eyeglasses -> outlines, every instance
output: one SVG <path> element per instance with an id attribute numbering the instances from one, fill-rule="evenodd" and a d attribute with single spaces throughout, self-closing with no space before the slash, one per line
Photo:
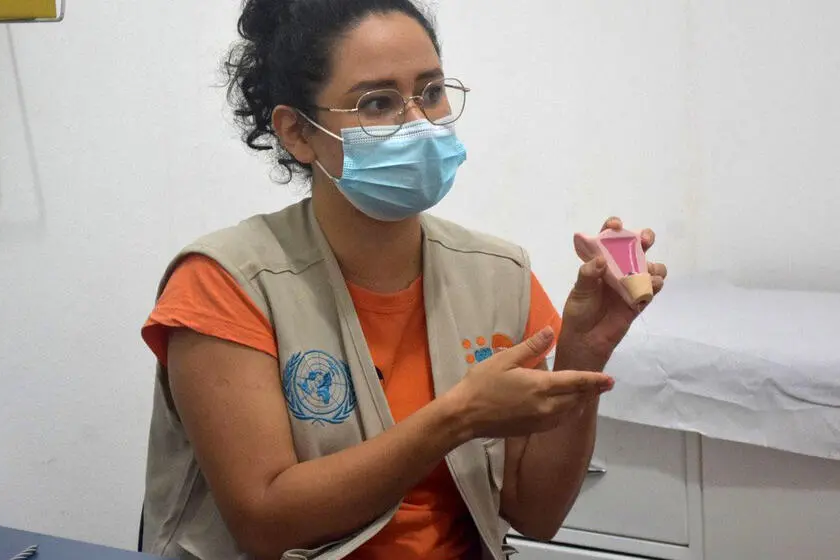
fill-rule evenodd
<path id="1" fill-rule="evenodd" d="M 368 135 L 376 137 L 387 137 L 396 133 L 404 125 L 408 108 L 408 103 L 413 101 L 420 109 L 428 121 L 435 125 L 444 126 L 454 123 L 463 114 L 466 98 L 466 93 L 470 91 L 460 80 L 453 78 L 442 78 L 428 83 L 419 95 L 404 97 L 399 91 L 392 89 L 373 90 L 365 93 L 359 98 L 354 109 L 344 109 L 315 106 L 319 110 L 340 113 L 356 113 L 360 126 Z"/>

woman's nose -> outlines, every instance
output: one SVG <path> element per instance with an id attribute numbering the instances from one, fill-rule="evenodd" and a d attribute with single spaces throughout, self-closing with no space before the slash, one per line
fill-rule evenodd
<path id="1" fill-rule="evenodd" d="M 405 122 L 411 122 L 426 118 L 425 115 L 420 107 L 418 100 L 415 98 L 410 98 L 407 102 L 405 106 Z"/>

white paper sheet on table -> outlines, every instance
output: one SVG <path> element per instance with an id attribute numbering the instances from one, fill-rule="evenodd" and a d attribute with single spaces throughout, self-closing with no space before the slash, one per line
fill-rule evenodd
<path id="1" fill-rule="evenodd" d="M 715 281 L 672 283 L 638 319 L 605 368 L 617 381 L 615 389 L 603 397 L 599 414 L 609 418 L 700 433 L 710 437 L 758 445 L 820 457 L 840 460 L 840 328 L 840 294 L 743 289 Z"/>

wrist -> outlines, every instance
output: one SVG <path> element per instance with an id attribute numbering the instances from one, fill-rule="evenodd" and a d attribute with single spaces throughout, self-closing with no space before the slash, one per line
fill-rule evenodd
<path id="1" fill-rule="evenodd" d="M 437 428 L 441 430 L 445 437 L 452 442 L 452 448 L 457 447 L 476 437 L 476 431 L 469 405 L 471 400 L 464 390 L 463 383 L 460 383 L 432 402 L 436 409 L 434 413 L 439 422 Z"/>
<path id="2" fill-rule="evenodd" d="M 603 370 L 610 357 L 610 354 L 605 355 L 600 352 L 594 351 L 589 344 L 582 340 L 577 340 L 569 336 L 564 337 L 561 333 L 556 346 L 555 351 L 554 371 L 563 370 L 592 371 L 599 372 Z"/>

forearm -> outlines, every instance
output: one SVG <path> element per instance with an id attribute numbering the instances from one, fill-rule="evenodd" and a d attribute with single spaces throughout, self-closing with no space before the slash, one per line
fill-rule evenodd
<path id="1" fill-rule="evenodd" d="M 513 444 L 521 449 L 515 469 L 514 488 L 509 489 L 506 512 L 508 519 L 517 530 L 532 537 L 544 540 L 551 538 L 559 529 L 575 501 L 585 478 L 594 448 L 599 400 L 599 396 L 593 396 L 591 400 L 583 403 L 568 415 L 558 427 L 550 431 L 533 434 Z M 561 350 L 563 344 L 559 343 L 553 371 L 577 370 L 600 371 L 604 365 L 602 360 L 594 356 L 587 356 L 582 352 L 570 352 Z"/>
<path id="2" fill-rule="evenodd" d="M 585 477 L 594 446 L 598 404 L 598 396 L 574 412 L 558 427 L 550 431 L 530 435 L 526 439 L 517 470 L 515 504 L 508 513 L 509 521 L 520 532 L 534 538 L 547 540 L 555 535 L 575 501 Z"/>
<path id="3" fill-rule="evenodd" d="M 249 521 L 248 540 L 257 555 L 271 556 L 290 548 L 312 547 L 337 539 L 359 529 L 395 505 L 413 487 L 429 474 L 448 452 L 468 439 L 467 431 L 455 421 L 452 405 L 444 395 L 402 422 L 376 437 L 340 452 L 292 466 L 276 477 L 267 488 L 255 514 Z"/>

